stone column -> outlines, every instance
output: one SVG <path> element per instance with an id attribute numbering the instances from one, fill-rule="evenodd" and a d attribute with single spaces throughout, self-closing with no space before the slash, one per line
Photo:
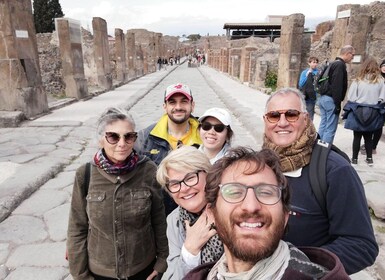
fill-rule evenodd
<path id="1" fill-rule="evenodd" d="M 128 74 L 129 78 L 134 78 L 135 76 L 135 59 L 136 55 L 135 42 L 135 34 L 136 33 L 127 31 L 126 38 L 126 55 L 128 70 Z"/>
<path id="2" fill-rule="evenodd" d="M 99 17 L 93 17 L 92 23 L 93 29 L 94 42 L 93 46 L 94 50 L 94 57 L 96 68 L 99 86 L 107 90 L 112 89 L 112 74 L 109 55 L 108 35 L 107 30 L 107 24 L 105 20 Z"/>
<path id="3" fill-rule="evenodd" d="M 366 56 L 368 48 L 367 45 L 370 41 L 371 23 L 371 16 L 367 6 L 353 5 L 348 4 L 346 5 L 339 5 L 337 8 L 337 14 L 333 31 L 331 54 L 330 60 L 333 61 L 339 54 L 341 48 L 346 45 L 352 45 L 355 49 L 355 53 L 356 55 L 352 63 L 353 70 L 357 71 L 361 63 Z"/>
<path id="4" fill-rule="evenodd" d="M 255 73 L 256 71 L 255 77 L 255 81 L 254 83 L 256 87 L 264 88 L 265 86 L 266 75 L 268 68 L 268 64 L 266 60 L 263 59 L 265 58 L 258 58 L 256 64 L 256 68 Z"/>
<path id="5" fill-rule="evenodd" d="M 143 75 L 147 75 L 149 72 L 149 63 L 148 61 L 149 57 L 148 52 L 149 54 L 149 48 L 143 48 Z"/>
<path id="6" fill-rule="evenodd" d="M 256 47 L 246 46 L 242 48 L 241 58 L 240 73 L 240 81 L 243 82 L 249 82 L 250 80 L 250 54 L 251 52 L 256 50 Z"/>
<path id="7" fill-rule="evenodd" d="M 227 73 L 228 69 L 228 49 L 226 48 L 221 48 L 220 51 L 220 61 L 221 59 L 220 66 L 220 71 Z"/>
<path id="8" fill-rule="evenodd" d="M 126 82 L 128 79 L 127 65 L 126 61 L 125 36 L 123 30 L 116 28 L 115 31 L 115 46 L 117 65 L 117 80 L 122 82 Z"/>
<path id="9" fill-rule="evenodd" d="M 56 19 L 56 26 L 59 42 L 59 46 L 62 63 L 62 68 L 63 70 L 62 74 L 65 85 L 65 92 L 67 97 L 73 97 L 77 99 L 82 99 L 88 95 L 88 90 L 87 81 L 85 77 L 81 38 L 80 22 L 75 20 L 60 18 Z"/>
<path id="10" fill-rule="evenodd" d="M 47 96 L 43 91 L 36 40 L 36 36 L 33 19 L 31 1 L 27 0 L 14 1 L 0 0 L 0 110 L 9 111 L 21 111 L 27 118 L 32 117 L 48 111 L 48 107 Z M 18 125 L 15 122 L 12 126 Z"/>
<path id="11" fill-rule="evenodd" d="M 303 14 L 293 14 L 282 18 L 280 45 L 279 63 L 278 74 L 277 88 L 286 87 L 297 87 L 298 78 L 300 73 L 301 56 L 302 44 L 302 38 L 304 30 L 304 22 L 305 18 Z"/>
<path id="12" fill-rule="evenodd" d="M 148 73 L 156 72 L 157 61 L 158 57 L 156 51 L 156 45 L 155 41 L 156 37 L 155 36 L 156 33 L 153 32 L 149 40 L 149 45 L 147 55 L 147 63 Z"/>

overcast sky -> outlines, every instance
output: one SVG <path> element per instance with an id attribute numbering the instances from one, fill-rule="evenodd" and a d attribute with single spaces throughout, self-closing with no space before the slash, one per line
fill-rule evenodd
<path id="1" fill-rule="evenodd" d="M 225 34 L 223 27 L 224 23 L 245 22 L 265 22 L 268 15 L 289 15 L 295 13 L 301 13 L 305 15 L 305 26 L 314 29 L 317 24 L 326 20 L 335 19 L 337 6 L 343 4 L 368 4 L 374 1 L 358 0 L 192 0 L 188 1 L 182 0 L 113 0 L 106 1 L 91 0 L 59 0 L 65 17 L 79 20 L 84 28 L 92 31 L 92 17 L 100 17 L 106 20 L 109 34 L 114 36 L 114 28 L 121 28 L 125 33 L 128 29 L 137 28 L 142 28 L 167 35 L 179 36 L 192 34 L 209 35 Z"/>

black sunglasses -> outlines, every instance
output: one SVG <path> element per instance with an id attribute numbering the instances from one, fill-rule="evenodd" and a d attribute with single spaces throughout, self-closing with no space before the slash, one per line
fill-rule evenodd
<path id="1" fill-rule="evenodd" d="M 123 137 L 119 134 L 114 132 L 105 132 L 105 138 L 108 143 L 113 145 L 118 143 L 119 142 L 121 137 Z M 137 132 L 129 132 L 123 135 L 125 143 L 130 144 L 136 140 L 137 138 Z"/>
<path id="2" fill-rule="evenodd" d="M 226 127 L 227 129 L 227 126 L 223 124 L 215 124 L 215 125 L 208 122 L 204 122 L 200 124 L 201 128 L 206 131 L 212 130 L 211 129 L 213 126 L 214 128 L 214 129 L 217 133 L 221 133 Z"/>
<path id="3" fill-rule="evenodd" d="M 265 114 L 266 119 L 271 123 L 276 123 L 280 120 L 281 114 L 284 114 L 285 118 L 288 122 L 295 122 L 298 120 L 301 113 L 300 111 L 293 109 L 288 109 L 290 110 L 285 110 L 271 111 Z"/>

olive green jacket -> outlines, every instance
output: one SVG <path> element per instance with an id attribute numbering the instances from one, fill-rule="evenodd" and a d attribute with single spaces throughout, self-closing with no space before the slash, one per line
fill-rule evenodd
<path id="1" fill-rule="evenodd" d="M 126 174 L 120 176 L 108 174 L 94 165 L 91 166 L 91 173 L 88 194 L 85 198 L 84 178 L 85 174 L 85 164 L 77 169 L 75 178 L 69 219 L 67 245 L 70 272 L 74 279 L 93 279 L 89 272 L 108 277 L 125 278 L 133 275 L 144 269 L 156 258 L 154 269 L 162 274 L 167 268 L 166 260 L 169 252 L 166 234 L 166 220 L 161 189 L 155 179 L 156 165 L 146 157 L 141 157 L 135 169 Z"/>

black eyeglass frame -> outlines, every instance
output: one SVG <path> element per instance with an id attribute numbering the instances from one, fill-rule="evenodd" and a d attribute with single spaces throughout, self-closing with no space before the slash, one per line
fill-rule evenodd
<path id="1" fill-rule="evenodd" d="M 219 184 L 220 192 L 222 197 L 227 203 L 234 204 L 241 203 L 246 198 L 248 189 L 253 189 L 255 197 L 261 204 L 268 205 L 274 205 L 278 203 L 281 200 L 282 196 L 282 190 L 285 189 L 281 186 L 279 186 L 271 184 L 261 184 L 254 186 L 247 186 L 239 183 L 233 182 L 229 182 L 231 183 Z M 266 203 L 260 200 L 260 199 L 257 194 L 257 189 L 263 187 L 271 187 L 278 191 L 278 194 L 277 201 L 273 203 Z M 227 200 L 225 195 L 224 194 L 225 187 L 230 185 L 235 186 L 233 185 L 243 188 L 243 190 L 245 190 L 243 197 L 243 198 L 236 202 L 230 201 Z"/>
<path id="2" fill-rule="evenodd" d="M 299 119 L 301 112 L 295 109 L 290 109 L 286 110 L 280 110 L 270 111 L 265 114 L 265 116 L 268 122 L 273 123 L 278 123 L 282 114 L 284 114 L 286 121 L 293 123 L 297 121 Z M 276 121 L 270 118 L 274 118 L 277 117 Z M 280 115 L 273 116 L 271 115 L 274 114 L 278 114 Z"/>
<path id="3" fill-rule="evenodd" d="M 181 188 L 181 184 L 183 183 L 188 187 L 192 187 L 196 186 L 199 182 L 199 173 L 202 172 L 207 172 L 204 170 L 198 170 L 196 171 L 187 173 L 182 180 L 178 181 L 179 180 L 175 180 L 167 181 L 165 185 L 167 189 L 170 193 L 177 193 L 179 192 Z M 186 182 L 186 179 L 190 179 L 191 177 L 191 175 L 195 175 L 197 179 L 197 182 L 193 184 L 189 185 L 190 184 Z M 178 190 L 174 191 L 170 190 L 170 183 L 175 184 L 179 184 L 179 186 Z"/>
<path id="4" fill-rule="evenodd" d="M 208 131 L 214 128 L 215 132 L 220 133 L 224 131 L 225 129 L 229 127 L 228 125 L 220 124 L 212 124 L 209 122 L 205 121 L 199 124 L 199 125 L 204 131 Z"/>
<path id="5" fill-rule="evenodd" d="M 105 138 L 108 143 L 112 145 L 113 145 L 117 144 L 120 140 L 122 136 L 122 135 L 119 134 L 115 132 L 105 132 Z M 135 142 L 138 136 L 138 133 L 136 132 L 129 132 L 123 135 L 125 143 L 128 144 Z M 115 140 L 111 141 L 111 137 L 115 138 Z"/>

